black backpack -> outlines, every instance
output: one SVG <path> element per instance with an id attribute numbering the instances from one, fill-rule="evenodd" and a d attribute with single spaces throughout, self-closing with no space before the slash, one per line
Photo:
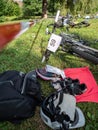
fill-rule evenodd
<path id="1" fill-rule="evenodd" d="M 25 73 L 14 70 L 9 70 L 2 73 L 0 73 L 0 121 L 20 121 L 22 120 L 33 116 L 35 112 L 36 106 L 39 106 L 41 102 L 41 86 L 39 82 L 37 80 L 36 76 L 36 72 L 34 71 L 32 71 L 26 74 Z"/>

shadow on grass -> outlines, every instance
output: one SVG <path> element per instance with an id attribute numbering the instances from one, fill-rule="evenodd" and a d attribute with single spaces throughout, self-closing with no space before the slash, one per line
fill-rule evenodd
<path id="1" fill-rule="evenodd" d="M 37 56 L 39 55 L 33 54 L 35 53 L 29 55 L 30 56 L 26 56 L 29 54 L 28 53 L 25 49 L 24 53 L 23 51 L 19 51 L 19 50 L 12 48 L 8 48 L 10 49 L 4 50 L 0 53 L 0 70 L 3 71 L 10 69 L 14 69 L 16 70 L 23 71 L 27 72 L 33 69 L 35 69 L 36 66 L 37 68 L 40 64 L 40 62 L 41 58 L 39 57 Z"/>

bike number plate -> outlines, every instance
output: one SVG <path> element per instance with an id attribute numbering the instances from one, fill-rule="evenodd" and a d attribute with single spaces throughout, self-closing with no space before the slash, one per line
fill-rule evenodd
<path id="1" fill-rule="evenodd" d="M 60 45 L 62 38 L 62 37 L 55 34 L 52 34 L 49 40 L 47 48 L 49 50 L 52 52 L 56 52 L 56 51 Z"/>

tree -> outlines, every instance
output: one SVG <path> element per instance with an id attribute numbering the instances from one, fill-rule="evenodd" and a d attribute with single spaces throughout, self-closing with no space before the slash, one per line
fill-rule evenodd
<path id="1" fill-rule="evenodd" d="M 49 13 L 55 15 L 55 13 L 58 11 L 56 10 L 60 10 L 60 2 L 57 0 L 58 1 L 54 0 L 49 0 L 48 3 L 48 8 L 47 8 Z"/>
<path id="2" fill-rule="evenodd" d="M 77 0 L 76 2 L 75 9 L 75 13 L 76 13 L 80 12 L 82 15 L 86 14 L 90 14 L 96 12 L 98 5 L 98 1 L 96 0 Z"/>
<path id="3" fill-rule="evenodd" d="M 69 12 L 74 13 L 74 9 L 76 1 L 77 0 L 59 0 L 57 1 L 61 4 L 60 5 L 61 14 L 65 15 L 66 14 Z M 56 0 L 55 1 L 56 3 Z"/>
<path id="4" fill-rule="evenodd" d="M 47 0 L 43 0 L 42 3 L 42 18 L 47 18 Z"/>

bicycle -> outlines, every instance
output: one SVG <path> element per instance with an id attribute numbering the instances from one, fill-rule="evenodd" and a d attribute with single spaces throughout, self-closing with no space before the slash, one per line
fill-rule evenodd
<path id="1" fill-rule="evenodd" d="M 53 26 L 52 31 L 48 44 L 47 48 L 44 55 L 42 59 L 42 62 L 47 61 L 48 61 L 51 53 L 55 53 L 58 49 L 60 46 L 62 49 L 62 51 L 75 55 L 76 55 L 83 58 L 84 59 L 85 59 L 95 64 L 98 64 L 98 50 L 90 47 L 85 44 L 85 42 L 79 38 L 77 38 L 77 36 L 70 34 L 65 33 L 55 34 L 56 28 L 58 27 L 57 25 L 59 24 L 57 24 L 60 12 L 59 10 L 56 15 L 54 24 L 47 25 L 49 26 L 47 27 L 52 26 Z"/>
<path id="2" fill-rule="evenodd" d="M 66 16 L 60 16 L 59 15 L 58 20 L 59 21 L 55 22 L 55 29 L 58 28 L 66 27 L 66 31 L 69 32 L 69 28 L 79 28 L 86 27 L 90 26 L 90 23 L 86 20 L 82 20 L 84 21 L 78 22 L 76 23 L 72 21 L 72 16 L 68 16 L 70 15 Z M 49 33 L 51 32 L 47 31 L 50 26 L 54 26 L 54 23 L 50 23 L 52 24 L 47 25 L 46 34 L 51 34 Z M 56 30 L 53 29 L 52 31 L 54 32 Z"/>

